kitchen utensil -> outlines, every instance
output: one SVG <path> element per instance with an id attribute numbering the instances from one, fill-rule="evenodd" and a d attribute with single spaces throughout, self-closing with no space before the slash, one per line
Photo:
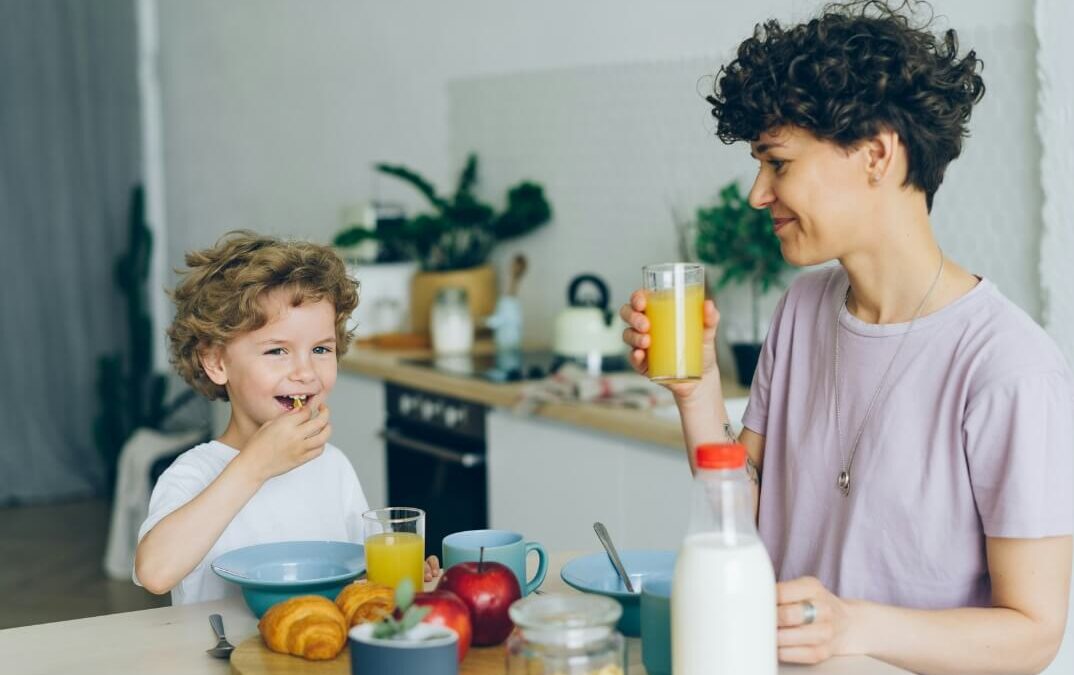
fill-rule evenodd
<path id="1" fill-rule="evenodd" d="M 366 511 L 362 516 L 365 538 L 367 577 L 372 582 L 394 587 L 404 578 L 409 578 L 416 589 L 422 589 L 424 581 L 425 540 L 426 513 L 422 510 L 410 507 L 388 507 Z"/>
<path id="2" fill-rule="evenodd" d="M 446 569 L 460 562 L 479 561 L 483 549 L 485 561 L 495 561 L 506 565 L 512 570 L 519 581 L 523 597 L 532 593 L 543 583 L 547 570 L 548 559 L 544 547 L 536 541 L 527 541 L 520 533 L 503 530 L 484 529 L 458 532 L 445 536 L 442 542 L 443 565 Z M 529 552 L 536 552 L 538 556 L 538 568 L 532 579 L 527 579 L 526 570 L 526 562 Z"/>
<path id="3" fill-rule="evenodd" d="M 703 303 L 705 291 L 703 266 L 695 263 L 666 263 L 644 266 L 643 271 L 643 285 L 646 297 L 645 313 L 649 321 L 650 343 L 648 350 L 648 375 L 653 381 L 668 382 L 680 382 L 700 379 L 702 364 Z"/>
<path id="4" fill-rule="evenodd" d="M 244 574 L 237 571 L 232 570 L 215 563 L 211 564 L 214 571 L 218 570 L 224 574 L 239 578 L 246 580 L 253 580 L 252 578 Z"/>
<path id="5" fill-rule="evenodd" d="M 671 642 L 670 609 L 673 575 L 653 575 L 651 579 L 647 579 L 641 591 L 640 607 L 641 613 L 642 658 L 648 675 L 671 675 Z"/>
<path id="6" fill-rule="evenodd" d="M 620 559 L 615 547 L 607 530 L 603 523 L 598 521 L 593 524 L 594 531 L 597 535 L 609 558 L 623 582 L 628 593 L 635 593 L 629 577 Z"/>
<path id="7" fill-rule="evenodd" d="M 517 296 L 519 283 L 527 268 L 528 264 L 527 258 L 521 254 L 516 254 L 512 260 L 510 274 L 508 289 L 506 295 L 514 297 Z"/>
<path id="8" fill-rule="evenodd" d="M 209 655 L 218 658 L 228 658 L 235 648 L 226 638 L 222 618 L 220 614 L 212 614 L 209 618 L 209 622 L 217 638 L 217 643 L 215 647 L 205 650 Z"/>
<path id="9" fill-rule="evenodd" d="M 624 351 L 622 339 L 622 327 L 608 307 L 610 297 L 607 286 L 603 280 L 592 274 L 583 274 L 575 277 L 568 286 L 568 307 L 560 311 L 555 320 L 553 346 L 558 355 L 587 363 L 591 360 L 599 361 L 603 358 L 621 356 Z M 596 298 L 583 296 L 580 291 L 587 286 L 596 289 Z"/>
<path id="10" fill-rule="evenodd" d="M 211 563 L 211 567 L 218 576 L 239 586 L 245 601 L 253 613 L 259 618 L 274 604 L 299 595 L 318 594 L 333 600 L 342 588 L 365 570 L 365 551 L 362 545 L 347 542 L 329 541 L 296 541 L 261 544 L 240 548 L 221 555 Z"/>
<path id="11" fill-rule="evenodd" d="M 580 674 L 619 673 L 624 672 L 624 639 L 614 628 L 622 610 L 613 599 L 596 596 L 572 593 L 560 593 L 528 597 L 512 604 L 509 611 L 510 617 L 517 628 L 507 642 L 507 672 L 512 675 L 524 673 L 576 673 Z"/>
<path id="12" fill-rule="evenodd" d="M 617 629 L 626 636 L 639 637 L 641 628 L 640 613 L 640 593 L 627 591 L 622 579 L 614 568 L 607 554 L 603 551 L 571 559 L 562 567 L 560 575 L 562 580 L 571 587 L 581 591 L 610 597 L 619 602 L 624 610 Z M 643 588 L 647 581 L 657 575 L 671 575 L 674 571 L 676 552 L 668 550 L 621 549 L 617 551 L 629 575 L 634 589 Z"/>

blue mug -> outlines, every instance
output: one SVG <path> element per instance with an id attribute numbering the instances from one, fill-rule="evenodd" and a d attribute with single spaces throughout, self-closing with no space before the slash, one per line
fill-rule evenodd
<path id="1" fill-rule="evenodd" d="M 443 566 L 445 570 L 461 562 L 478 561 L 484 546 L 484 560 L 501 563 L 510 568 L 518 579 L 523 597 L 529 595 L 540 587 L 545 578 L 547 570 L 547 554 L 542 545 L 532 541 L 525 541 L 521 534 L 509 531 L 488 529 L 457 532 L 447 536 L 442 540 Z M 536 552 L 538 556 L 538 568 L 533 579 L 527 579 L 526 563 L 529 552 Z"/>
<path id="2" fill-rule="evenodd" d="M 650 675 L 671 675 L 671 623 L 670 612 L 672 585 L 672 575 L 655 575 L 646 578 L 641 590 L 640 606 L 641 622 L 642 658 L 646 671 Z"/>

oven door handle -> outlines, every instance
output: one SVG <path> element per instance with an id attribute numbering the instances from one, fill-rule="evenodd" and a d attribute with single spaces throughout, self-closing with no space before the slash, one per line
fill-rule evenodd
<path id="1" fill-rule="evenodd" d="M 474 453 L 459 453 L 440 445 L 430 443 L 409 437 L 395 429 L 389 427 L 380 432 L 379 436 L 386 441 L 406 448 L 413 451 L 445 461 L 460 465 L 466 468 L 470 468 L 484 464 L 485 458 L 482 454 Z"/>

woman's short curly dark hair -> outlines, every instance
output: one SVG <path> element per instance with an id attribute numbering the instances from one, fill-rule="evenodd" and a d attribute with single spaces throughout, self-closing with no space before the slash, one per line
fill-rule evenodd
<path id="1" fill-rule="evenodd" d="M 346 324 L 359 299 L 359 284 L 348 275 L 342 261 L 331 248 L 303 241 L 288 241 L 248 231 L 232 231 L 210 248 L 188 252 L 185 258 L 187 267 L 172 294 L 177 311 L 168 332 L 172 363 L 190 386 L 210 399 L 228 400 L 226 388 L 211 381 L 201 366 L 200 353 L 203 349 L 225 345 L 237 335 L 262 328 L 270 319 L 262 302 L 268 293 L 281 288 L 290 290 L 290 304 L 296 307 L 306 302 L 328 301 L 334 308 L 337 361 L 346 351 L 353 336 Z"/>
<path id="2" fill-rule="evenodd" d="M 801 127 L 819 138 L 848 149 L 886 129 L 897 133 L 907 150 L 909 168 L 904 182 L 925 191 L 929 210 L 948 164 L 960 154 L 973 105 L 982 98 L 985 88 L 979 72 L 983 65 L 973 50 L 959 58 L 957 33 L 951 28 L 938 37 L 928 29 L 932 19 L 916 27 L 910 16 L 920 3 L 906 0 L 894 7 L 882 0 L 861 0 L 826 5 L 819 17 L 785 29 L 775 19 L 756 26 L 753 36 L 741 43 L 735 59 L 719 71 L 713 95 L 706 97 L 718 122 L 717 135 L 725 143 L 756 140 L 762 133 L 784 126 Z"/>

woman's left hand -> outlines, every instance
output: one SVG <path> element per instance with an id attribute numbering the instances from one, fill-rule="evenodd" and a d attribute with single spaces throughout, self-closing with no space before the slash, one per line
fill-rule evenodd
<path id="1" fill-rule="evenodd" d="M 818 579 L 811 577 L 802 577 L 777 584 L 777 635 L 778 657 L 780 661 L 791 663 L 815 664 L 823 661 L 834 655 L 853 653 L 850 647 L 851 606 L 845 601 L 828 591 Z"/>

